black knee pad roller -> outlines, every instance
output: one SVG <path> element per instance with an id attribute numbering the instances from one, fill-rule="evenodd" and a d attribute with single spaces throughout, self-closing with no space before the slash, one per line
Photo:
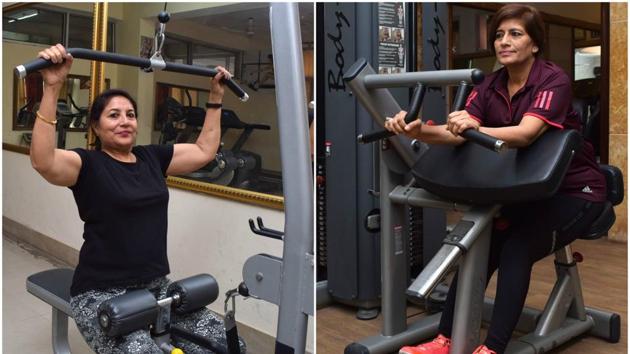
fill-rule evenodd
<path id="1" fill-rule="evenodd" d="M 195 311 L 213 302 L 217 299 L 219 292 L 219 287 L 215 278 L 208 274 L 200 274 L 171 283 L 167 290 L 167 296 L 171 297 L 178 293 L 179 301 L 173 302 L 173 308 L 176 313 L 181 315 Z"/>
<path id="2" fill-rule="evenodd" d="M 131 291 L 119 296 L 105 301 L 100 304 L 98 308 L 98 318 L 100 326 L 107 335 L 112 337 L 126 334 L 139 329 L 147 329 L 150 324 L 154 322 L 158 314 L 158 307 L 156 297 L 148 290 L 144 289 Z"/>

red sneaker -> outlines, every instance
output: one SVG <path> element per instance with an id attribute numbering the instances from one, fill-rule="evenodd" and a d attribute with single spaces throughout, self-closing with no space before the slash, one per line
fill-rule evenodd
<path id="1" fill-rule="evenodd" d="M 431 342 L 422 344 L 414 347 L 410 346 L 403 347 L 399 350 L 399 354 L 448 354 L 450 347 L 450 340 L 441 334 Z"/>
<path id="2" fill-rule="evenodd" d="M 495 351 L 491 350 L 484 345 L 480 345 L 473 353 L 474 354 L 497 354 Z"/>

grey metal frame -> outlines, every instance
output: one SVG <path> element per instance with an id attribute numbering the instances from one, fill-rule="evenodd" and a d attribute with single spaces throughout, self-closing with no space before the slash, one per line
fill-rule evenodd
<path id="1" fill-rule="evenodd" d="M 397 136 L 382 141 L 380 171 L 382 308 L 383 322 L 381 333 L 348 345 L 345 353 L 391 353 L 403 346 L 417 343 L 435 335 L 441 314 L 431 315 L 406 326 L 406 294 L 426 298 L 450 268 L 459 264 L 459 273 L 450 354 L 470 354 L 478 344 L 482 319 L 490 319 L 494 300 L 484 298 L 488 256 L 492 219 L 500 209 L 500 205 L 480 207 L 455 204 L 433 195 L 425 190 L 402 184 L 405 174 L 422 151 L 414 151 L 408 139 Z M 533 332 L 509 343 L 507 353 L 534 354 L 546 352 L 581 334 L 587 333 L 607 339 L 614 335 L 612 329 L 619 315 L 584 307 L 579 277 L 570 246 L 556 252 L 556 270 L 558 278 L 543 312 L 525 307 L 517 326 L 518 331 Z M 411 285 L 407 289 L 408 270 L 405 266 L 408 248 L 404 240 L 404 205 L 465 211 L 461 221 L 447 236 L 442 247 Z M 461 73 L 440 72 L 376 75 L 368 63 L 357 62 L 348 72 L 347 82 L 355 95 L 376 122 L 382 125 L 385 116 L 391 116 L 400 109 L 387 90 L 380 88 L 398 85 L 412 86 L 417 78 L 438 81 L 434 76 L 446 73 L 452 85 L 462 81 Z M 371 81 L 372 89 L 368 88 L 367 81 Z"/>
<path id="2" fill-rule="evenodd" d="M 285 233 L 282 258 L 261 254 L 249 258 L 243 268 L 243 276 L 251 294 L 278 305 L 279 309 L 275 353 L 304 353 L 306 342 L 308 315 L 314 314 L 313 204 L 313 181 L 309 145 L 309 134 L 304 82 L 302 47 L 298 5 L 294 3 L 272 3 L 270 9 L 270 22 L 276 86 L 276 101 L 278 112 L 282 167 L 284 172 L 283 187 L 285 194 Z"/>

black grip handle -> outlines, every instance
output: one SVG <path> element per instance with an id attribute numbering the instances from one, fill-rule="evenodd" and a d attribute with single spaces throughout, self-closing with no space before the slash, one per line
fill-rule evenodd
<path id="1" fill-rule="evenodd" d="M 151 60 L 146 58 L 135 57 L 127 55 L 106 52 L 82 48 L 67 48 L 66 51 L 71 54 L 74 58 L 92 60 L 97 61 L 137 67 L 145 69 L 151 67 Z M 176 63 L 165 62 L 164 71 L 176 72 L 190 74 L 200 76 L 206 76 L 213 77 L 217 74 L 217 70 L 198 66 Z M 36 59 L 16 67 L 15 72 L 18 77 L 23 78 L 30 73 L 35 72 L 53 65 L 52 61 L 41 58 Z M 247 101 L 249 97 L 245 91 L 232 79 L 227 80 L 223 78 L 222 82 L 235 94 L 243 101 Z"/>
<path id="2" fill-rule="evenodd" d="M 471 128 L 461 133 L 460 135 L 469 141 L 473 142 L 496 152 L 503 152 L 508 146 L 501 140 Z M 455 96 L 452 111 L 459 111 L 464 109 L 466 100 L 473 86 L 465 82 L 461 82 Z"/>
<path id="3" fill-rule="evenodd" d="M 426 88 L 422 83 L 418 83 L 415 88 L 412 97 L 409 110 L 405 116 L 404 120 L 408 124 L 417 118 L 420 111 L 426 90 Z M 396 135 L 392 132 L 387 130 L 382 130 L 364 134 L 360 134 L 357 138 L 358 143 L 370 143 L 386 138 Z"/>
<path id="4" fill-rule="evenodd" d="M 357 138 L 357 142 L 365 144 L 370 143 L 386 138 L 393 136 L 395 134 L 387 130 L 379 130 L 381 131 L 376 131 L 368 133 L 358 135 Z"/>
<path id="5" fill-rule="evenodd" d="M 473 87 L 467 83 L 462 81 L 459 85 L 455 96 L 453 104 L 452 111 L 459 111 L 465 109 L 465 102 Z"/>

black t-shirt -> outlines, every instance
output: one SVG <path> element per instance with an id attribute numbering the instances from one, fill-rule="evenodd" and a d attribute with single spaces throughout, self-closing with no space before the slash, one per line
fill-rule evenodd
<path id="1" fill-rule="evenodd" d="M 84 222 L 84 242 L 80 250 L 79 263 L 75 271 L 70 295 L 75 296 L 88 290 L 136 284 L 169 274 L 169 267 L 166 248 L 167 212 L 169 195 L 165 180 L 165 175 L 173 154 L 173 145 L 135 146 L 132 151 L 136 157 L 136 163 L 128 163 L 117 161 L 103 151 L 90 151 L 83 149 L 72 149 L 81 156 L 82 164 L 77 183 L 71 187 L 78 207 L 80 217 Z"/>

